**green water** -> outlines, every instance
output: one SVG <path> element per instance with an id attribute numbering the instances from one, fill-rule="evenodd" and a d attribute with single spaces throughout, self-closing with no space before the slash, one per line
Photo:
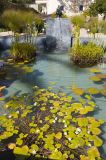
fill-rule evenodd
<path id="1" fill-rule="evenodd" d="M 30 71 L 29 73 L 25 72 L 22 72 L 22 67 L 19 66 L 16 68 L 12 66 L 7 66 L 7 70 L 8 70 L 7 76 L 5 80 L 0 80 L 0 84 L 2 85 L 6 85 L 7 87 L 5 91 L 4 92 L 4 101 L 8 100 L 9 97 L 23 93 L 31 92 L 33 86 L 36 85 L 40 87 L 41 88 L 48 88 L 48 86 L 52 86 L 53 87 L 53 91 L 57 92 L 60 90 L 59 89 L 77 98 L 79 98 L 71 93 L 71 87 L 74 83 L 75 84 L 79 87 L 83 88 L 94 87 L 100 88 L 103 86 L 100 84 L 95 84 L 91 81 L 89 79 L 90 76 L 95 75 L 88 70 L 90 69 L 82 69 L 75 66 L 70 62 L 70 58 L 68 54 L 69 53 L 56 53 L 58 52 L 52 53 L 43 53 L 39 52 L 35 62 L 31 63 L 33 64 L 28 65 L 27 70 L 29 67 Z M 106 97 L 102 97 L 98 98 L 95 97 L 94 100 L 95 100 L 97 104 L 97 108 L 95 112 L 96 113 L 91 114 L 93 115 L 97 118 L 103 119 L 106 123 Z M 104 139 L 104 143 L 102 149 L 103 156 L 104 155 L 106 155 L 106 125 L 104 124 L 102 128 L 103 132 L 102 138 Z M 103 68 L 102 70 L 101 68 L 102 72 L 106 73 L 106 72 Z M 2 103 L 4 102 L 1 102 L 1 111 L 3 111 L 2 108 Z M 51 82 L 55 82 L 56 83 L 51 85 Z"/>

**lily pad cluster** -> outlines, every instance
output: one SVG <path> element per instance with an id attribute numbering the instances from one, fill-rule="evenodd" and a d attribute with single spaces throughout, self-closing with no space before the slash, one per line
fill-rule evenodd
<path id="1" fill-rule="evenodd" d="M 90 77 L 90 81 L 91 79 L 94 83 L 98 83 L 102 84 L 103 88 L 101 89 L 92 88 L 88 91 L 90 91 L 90 94 L 100 94 L 104 96 L 106 96 L 106 74 L 102 73 L 103 72 L 98 69 L 94 68 L 90 70 L 91 72 L 95 73 L 95 75 Z"/>
<path id="2" fill-rule="evenodd" d="M 98 84 L 102 84 L 102 88 L 100 89 L 101 88 L 91 87 L 84 89 L 79 87 L 75 85 L 72 85 L 71 89 L 74 94 L 80 96 L 81 96 L 87 99 L 92 100 L 93 96 L 97 95 L 102 96 L 106 97 L 104 96 L 106 96 L 106 74 L 103 74 L 101 70 L 97 68 L 94 68 L 90 69 L 90 72 L 95 73 L 95 75 L 91 76 L 89 79 L 93 81 L 94 83 Z M 84 100 L 83 101 L 84 103 Z"/>
<path id="3" fill-rule="evenodd" d="M 57 94 L 45 89 L 39 89 L 38 87 L 34 87 L 33 95 L 27 95 L 25 94 L 19 97 L 14 97 L 8 102 L 4 106 L 7 112 L 7 114 L 0 116 L 0 124 L 1 128 L 0 135 L 0 141 L 4 144 L 8 145 L 8 148 L 13 150 L 13 152 L 17 157 L 21 154 L 21 160 L 23 160 L 27 157 L 33 156 L 32 158 L 36 157 L 52 159 L 65 160 L 69 159 L 72 160 L 101 160 L 99 151 L 98 147 L 102 146 L 103 142 L 99 137 L 101 131 L 99 127 L 103 124 L 103 120 L 97 120 L 92 117 L 88 117 L 86 114 L 94 110 L 96 104 L 89 99 L 85 100 L 81 99 L 79 101 L 75 101 L 72 96 L 67 96 L 64 92 L 60 92 Z"/>

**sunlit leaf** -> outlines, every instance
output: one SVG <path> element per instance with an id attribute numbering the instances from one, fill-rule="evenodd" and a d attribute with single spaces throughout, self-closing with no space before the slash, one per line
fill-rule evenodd
<path id="1" fill-rule="evenodd" d="M 72 86 L 72 90 L 74 94 L 75 92 L 75 94 L 80 96 L 84 94 L 85 91 L 81 88 L 75 87 L 77 86 Z"/>
<path id="2" fill-rule="evenodd" d="M 97 89 L 92 87 L 93 88 L 88 88 L 87 90 L 89 94 L 94 95 L 95 94 L 99 94 L 101 92 Z"/>
<path id="3" fill-rule="evenodd" d="M 102 79 L 97 76 L 93 76 L 89 78 L 91 79 L 90 80 L 94 81 L 95 82 L 100 82 L 101 80 Z"/>
<path id="4" fill-rule="evenodd" d="M 90 72 L 95 73 L 100 73 L 101 71 L 101 70 L 97 68 L 94 68 L 90 69 Z"/>
<path id="5" fill-rule="evenodd" d="M 16 147 L 16 144 L 14 143 L 10 143 L 9 145 L 8 143 L 8 148 L 12 150 Z"/>
<path id="6" fill-rule="evenodd" d="M 13 153 L 17 155 L 25 155 L 25 156 L 29 155 L 28 153 L 29 149 L 28 146 L 24 145 L 26 146 L 20 147 L 15 147 Z"/>
<path id="7" fill-rule="evenodd" d="M 55 138 L 60 139 L 62 138 L 62 133 L 61 132 L 57 132 L 59 133 L 55 134 Z"/>
<path id="8" fill-rule="evenodd" d="M 100 154 L 97 148 L 93 146 L 92 148 L 91 146 L 90 150 L 89 148 L 87 152 L 90 159 L 93 159 L 94 157 L 94 159 L 101 156 L 100 155 Z"/>

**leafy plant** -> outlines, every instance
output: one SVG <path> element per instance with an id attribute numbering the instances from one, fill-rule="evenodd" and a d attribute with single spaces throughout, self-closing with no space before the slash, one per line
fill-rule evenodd
<path id="1" fill-rule="evenodd" d="M 27 61 L 25 60 L 30 61 L 34 56 L 35 58 L 36 53 L 36 49 L 32 44 L 26 43 L 19 43 L 15 42 L 17 43 L 13 43 L 10 50 L 12 56 L 15 61 Z"/>
<path id="2" fill-rule="evenodd" d="M 19 10 L 15 10 L 11 9 L 13 10 L 8 10 L 4 11 L 4 13 L 2 15 L 2 21 L 3 25 L 9 29 L 9 30 L 13 31 L 14 35 L 16 35 L 16 33 L 24 33 L 32 35 L 35 32 L 41 32 L 42 29 L 44 25 L 44 23 L 41 17 L 36 14 L 35 13 L 31 11 Z"/>
<path id="3" fill-rule="evenodd" d="M 100 62 L 103 57 L 104 53 L 104 51 L 102 47 L 98 46 L 95 44 L 91 42 L 90 42 L 86 45 L 82 44 L 75 46 L 72 47 L 71 54 L 70 53 L 72 61 L 77 65 L 84 67 L 92 66 Z"/>
<path id="4" fill-rule="evenodd" d="M 73 98 L 61 92 L 57 94 L 45 89 L 40 89 L 35 86 L 33 95 L 25 94 L 19 97 L 14 97 L 8 102 L 4 106 L 8 114 L 0 116 L 0 123 L 1 127 L 0 142 L 9 142 L 8 148 L 13 150 L 13 153 L 17 156 L 19 155 L 27 157 L 32 156 L 32 158 L 37 157 L 43 158 L 42 156 L 46 158 L 64 160 L 70 158 L 70 159 L 83 160 L 86 156 L 90 160 L 98 158 L 101 159 L 100 154 L 97 147 L 101 146 L 103 142 L 98 136 L 102 131 L 98 128 L 104 122 L 101 120 L 97 120 L 92 117 L 85 117 L 86 114 L 94 110 L 94 105 L 90 104 L 89 97 L 83 104 L 81 101 L 77 102 L 73 101 Z M 24 160 L 26 158 L 20 158 Z"/>
<path id="5" fill-rule="evenodd" d="M 82 15 L 79 15 L 71 17 L 71 22 L 72 22 L 74 26 L 76 26 L 80 27 L 80 28 L 84 26 L 85 22 L 85 17 Z"/>
<path id="6" fill-rule="evenodd" d="M 99 32 L 99 21 L 97 17 L 91 17 L 89 21 L 85 24 L 85 28 L 90 30 L 88 31 L 93 34 L 93 35 L 95 39 L 95 34 Z"/>

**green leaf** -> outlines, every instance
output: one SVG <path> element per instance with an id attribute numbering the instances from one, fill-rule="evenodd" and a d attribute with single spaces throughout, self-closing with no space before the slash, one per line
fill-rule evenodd
<path id="1" fill-rule="evenodd" d="M 19 138 L 16 139 L 16 144 L 20 146 L 23 144 L 23 140 Z"/>
<path id="2" fill-rule="evenodd" d="M 62 160 L 62 153 L 56 149 L 50 154 L 49 158 L 51 159 L 58 160 Z"/>
<path id="3" fill-rule="evenodd" d="M 88 156 L 90 159 L 94 159 L 101 156 L 100 155 L 100 154 L 97 148 L 93 146 L 93 148 L 92 146 L 89 150 L 88 148 L 87 154 L 88 152 Z"/>
<path id="4" fill-rule="evenodd" d="M 28 152 L 29 150 L 28 146 L 24 145 L 26 146 L 20 147 L 15 147 L 13 153 L 17 155 L 23 155 L 27 156 L 28 155 L 29 156 Z"/>
<path id="5" fill-rule="evenodd" d="M 62 138 L 62 133 L 61 132 L 57 132 L 59 133 L 55 134 L 55 138 L 60 139 Z"/>

